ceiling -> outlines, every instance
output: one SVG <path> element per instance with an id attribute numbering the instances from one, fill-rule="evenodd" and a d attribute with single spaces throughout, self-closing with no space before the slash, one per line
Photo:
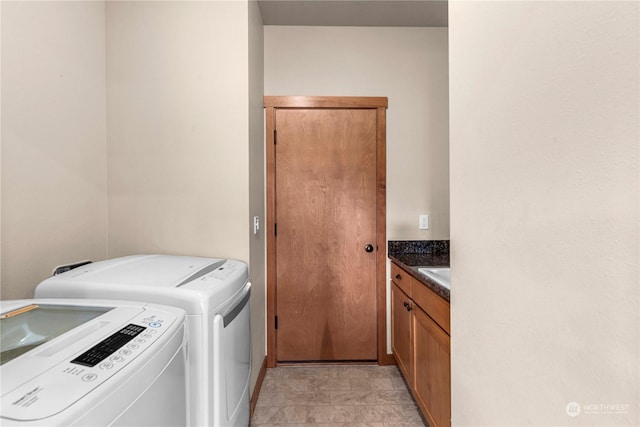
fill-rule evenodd
<path id="1" fill-rule="evenodd" d="M 448 27 L 448 4 L 446 0 L 300 0 L 257 0 L 261 12 L 264 25 L 319 26 L 382 26 L 405 27 Z"/>

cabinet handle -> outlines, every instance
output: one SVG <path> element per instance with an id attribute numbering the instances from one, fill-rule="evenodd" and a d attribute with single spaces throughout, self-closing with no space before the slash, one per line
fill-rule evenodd
<path id="1" fill-rule="evenodd" d="M 395 278 L 399 280 L 401 279 L 401 275 L 400 274 L 396 274 Z"/>
<path id="2" fill-rule="evenodd" d="M 408 310 L 406 311 L 410 311 L 412 310 L 412 306 L 411 305 L 407 303 L 406 309 Z"/>

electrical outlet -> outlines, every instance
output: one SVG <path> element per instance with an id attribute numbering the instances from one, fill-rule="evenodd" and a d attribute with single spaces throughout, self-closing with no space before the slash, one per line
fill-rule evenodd
<path id="1" fill-rule="evenodd" d="M 422 230 L 428 230 L 429 228 L 429 215 L 425 214 L 421 214 L 423 215 L 419 215 L 419 229 Z"/>

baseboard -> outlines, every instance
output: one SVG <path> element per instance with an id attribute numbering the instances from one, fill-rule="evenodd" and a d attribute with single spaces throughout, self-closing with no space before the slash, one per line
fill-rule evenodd
<path id="1" fill-rule="evenodd" d="M 266 355 L 260 368 L 259 374 L 253 391 L 250 403 L 250 416 L 253 416 L 262 384 L 264 380 L 266 374 L 267 362 L 267 358 Z"/>
<path id="2" fill-rule="evenodd" d="M 378 363 L 378 364 L 382 366 L 391 365 L 396 365 L 397 363 L 395 358 L 393 354 L 387 354 L 382 357 L 379 358 Z"/>

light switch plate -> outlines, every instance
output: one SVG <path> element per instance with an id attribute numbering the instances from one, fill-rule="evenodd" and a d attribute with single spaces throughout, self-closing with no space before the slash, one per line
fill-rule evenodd
<path id="1" fill-rule="evenodd" d="M 254 216 L 253 219 L 253 231 L 254 235 L 258 234 L 260 227 L 260 217 L 258 216 Z"/>
<path id="2" fill-rule="evenodd" d="M 429 228 L 429 215 L 425 214 L 421 214 L 423 215 L 419 215 L 419 229 L 422 230 L 428 230 Z"/>

